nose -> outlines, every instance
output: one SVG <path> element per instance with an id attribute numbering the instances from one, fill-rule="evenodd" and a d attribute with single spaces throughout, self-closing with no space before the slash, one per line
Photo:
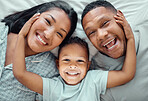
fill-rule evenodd
<path id="1" fill-rule="evenodd" d="M 99 40 L 103 40 L 108 34 L 108 32 L 106 30 L 102 29 L 98 29 L 97 32 L 97 39 Z"/>
<path id="2" fill-rule="evenodd" d="M 77 67 L 75 66 L 71 66 L 68 68 L 74 69 Z"/>
<path id="3" fill-rule="evenodd" d="M 51 27 L 49 29 L 48 27 L 45 31 L 44 29 L 45 38 L 49 39 L 53 36 L 55 32 L 55 28 Z"/>
<path id="4" fill-rule="evenodd" d="M 73 69 L 77 68 L 77 64 L 75 62 L 72 62 L 69 64 L 69 68 Z"/>

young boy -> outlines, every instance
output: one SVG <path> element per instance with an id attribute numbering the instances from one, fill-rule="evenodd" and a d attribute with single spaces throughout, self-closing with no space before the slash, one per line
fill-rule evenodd
<path id="1" fill-rule="evenodd" d="M 67 42 L 63 43 L 60 48 L 58 54 L 58 60 L 56 61 L 60 76 L 51 78 L 44 78 L 36 74 L 30 72 L 26 70 L 25 62 L 24 58 L 25 54 L 23 50 L 24 50 L 24 41 L 22 41 L 22 39 L 24 40 L 26 35 L 27 34 L 22 31 L 25 30 L 29 30 L 28 26 L 24 26 L 22 30 L 19 34 L 18 41 L 16 45 L 13 62 L 13 73 L 17 80 L 30 89 L 43 95 L 43 97 L 44 101 L 100 101 L 100 94 L 105 94 L 106 88 L 108 88 L 118 86 L 126 83 L 133 79 L 136 69 L 136 60 L 135 43 L 133 34 L 129 25 L 123 16 L 118 14 L 118 15 L 114 17 L 117 19 L 117 23 L 119 23 L 123 26 L 127 40 L 127 49 L 125 61 L 122 70 L 118 71 L 110 71 L 96 70 L 92 70 L 88 71 L 90 64 L 89 57 L 89 53 L 88 46 L 86 42 L 77 37 L 72 38 Z M 33 21 L 29 21 L 26 23 L 33 23 Z"/>

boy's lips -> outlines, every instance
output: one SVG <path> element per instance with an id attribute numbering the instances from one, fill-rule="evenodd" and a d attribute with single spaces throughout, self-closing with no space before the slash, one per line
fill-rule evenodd
<path id="1" fill-rule="evenodd" d="M 75 71 L 65 71 L 65 73 L 71 76 L 75 76 L 79 74 L 80 74 L 80 72 L 73 70 Z"/>
<path id="2" fill-rule="evenodd" d="M 77 72 L 65 72 L 70 75 L 76 75 L 80 73 Z"/>

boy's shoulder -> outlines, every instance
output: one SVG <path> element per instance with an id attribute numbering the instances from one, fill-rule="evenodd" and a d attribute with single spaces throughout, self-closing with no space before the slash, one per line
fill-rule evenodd
<path id="1" fill-rule="evenodd" d="M 104 80 L 102 79 L 103 77 L 105 81 L 105 78 L 107 82 L 107 79 L 106 79 L 108 76 L 108 72 L 110 71 L 98 70 L 89 70 L 86 75 L 85 79 L 92 80 L 96 82 L 97 81 Z"/>

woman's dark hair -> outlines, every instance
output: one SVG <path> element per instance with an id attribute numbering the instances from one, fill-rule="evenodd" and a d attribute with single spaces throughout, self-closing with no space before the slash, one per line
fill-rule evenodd
<path id="1" fill-rule="evenodd" d="M 63 42 L 59 47 L 58 53 L 58 57 L 59 59 L 59 55 L 60 53 L 62 48 L 70 44 L 77 44 L 86 49 L 88 57 L 89 60 L 89 49 L 88 45 L 86 41 L 76 36 L 74 37 L 70 37 L 69 40 Z"/>
<path id="2" fill-rule="evenodd" d="M 75 29 L 77 24 L 77 14 L 72 7 L 68 6 L 70 5 L 63 1 L 51 1 L 53 2 L 49 2 L 38 5 L 26 10 L 20 12 L 14 13 L 16 14 L 9 15 L 2 20 L 2 22 L 6 22 L 4 23 L 9 26 L 9 30 L 8 33 L 10 33 L 10 32 L 18 34 L 21 29 L 26 22 L 36 13 L 41 13 L 47 11 L 52 8 L 59 8 L 63 10 L 68 16 L 71 22 L 71 25 L 70 30 L 65 39 L 69 38 L 71 36 Z"/>
<path id="3" fill-rule="evenodd" d="M 81 19 L 81 23 L 82 23 L 84 16 L 90 11 L 98 7 L 104 7 L 116 13 L 117 11 L 117 10 L 111 3 L 104 0 L 100 0 L 92 2 L 85 7 L 82 13 Z"/>

